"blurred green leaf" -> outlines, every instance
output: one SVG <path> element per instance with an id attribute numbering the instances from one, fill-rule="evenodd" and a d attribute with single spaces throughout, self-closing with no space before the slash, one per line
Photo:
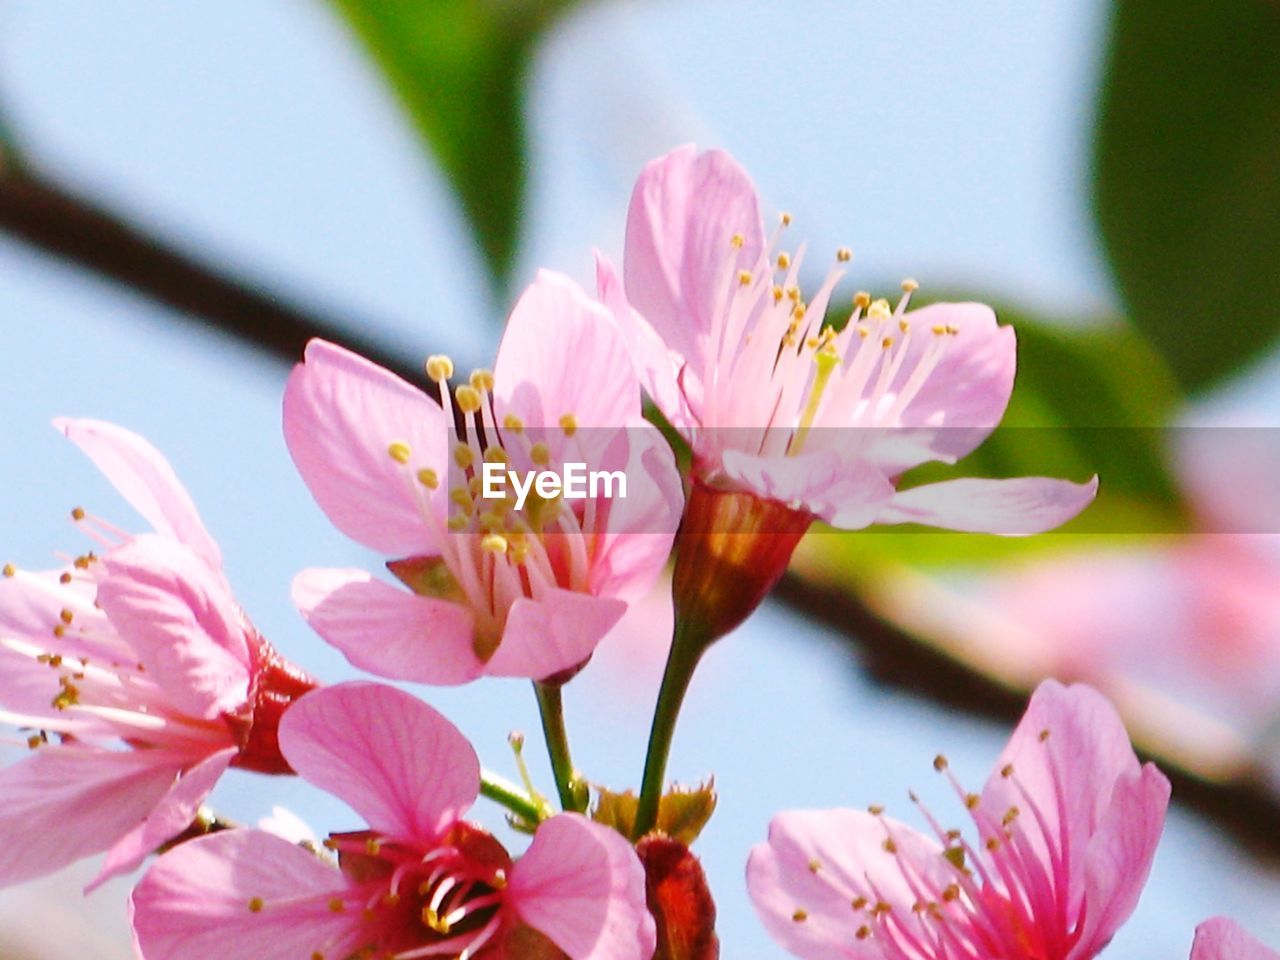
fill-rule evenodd
<path id="1" fill-rule="evenodd" d="M 559 13 L 571 6 L 571 0 L 330 0 L 370 51 L 456 191 L 485 256 L 495 288 L 502 292 L 513 262 L 525 183 L 526 143 L 523 109 L 523 81 L 534 44 Z"/>
<path id="2" fill-rule="evenodd" d="M 1095 150 L 1097 216 L 1117 282 L 1132 319 L 1154 339 L 1188 389 L 1202 387 L 1230 372 L 1271 343 L 1280 328 L 1280 135 L 1280 4 L 1272 0 L 1190 0 L 1174 5 L 1138 0 L 1118 0 L 1113 9 L 1112 31 Z"/>
<path id="3" fill-rule="evenodd" d="M 1101 479 L 1098 499 L 1078 518 L 1062 528 L 1064 533 L 1025 538 L 932 531 L 919 527 L 887 527 L 849 534 L 826 532 L 808 537 L 797 555 L 798 572 L 844 570 L 852 580 L 877 576 L 879 571 L 902 563 L 932 567 L 1000 562 L 1057 548 L 1074 539 L 1070 533 L 1113 536 L 1164 533 L 1184 528 L 1186 520 L 1177 488 L 1166 467 L 1166 426 L 1177 397 L 1174 381 L 1156 352 L 1138 332 L 1118 324 L 1070 329 L 1031 320 L 1010 310 L 1000 310 L 1001 323 L 1012 324 L 1018 335 L 1018 373 L 1010 405 L 1000 427 L 974 452 L 954 466 L 929 463 L 907 473 L 902 488 L 964 476 L 1004 477 L 1042 474 L 1082 481 L 1097 473 Z"/>

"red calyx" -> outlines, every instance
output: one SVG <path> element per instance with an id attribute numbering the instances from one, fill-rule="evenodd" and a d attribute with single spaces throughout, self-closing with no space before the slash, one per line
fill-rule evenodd
<path id="1" fill-rule="evenodd" d="M 239 744 L 240 752 L 232 766 L 260 773 L 286 775 L 294 773 L 279 749 L 278 725 L 286 709 L 295 701 L 318 686 L 318 682 L 294 664 L 280 656 L 266 640 L 250 628 L 249 641 L 254 658 L 253 680 L 246 705 L 235 714 L 225 714 L 224 719 Z"/>

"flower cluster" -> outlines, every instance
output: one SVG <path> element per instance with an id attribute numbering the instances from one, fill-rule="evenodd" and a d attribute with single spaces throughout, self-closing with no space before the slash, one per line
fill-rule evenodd
<path id="1" fill-rule="evenodd" d="M 1068 521 L 1092 501 L 1098 484 L 1036 477 L 902 485 L 912 467 L 960 460 L 997 428 L 1014 387 L 1015 335 L 979 303 L 910 307 L 913 281 L 895 305 L 859 292 L 843 315 L 831 302 L 850 255 L 844 250 L 810 299 L 798 285 L 805 249 L 783 249 L 788 217 L 767 237 L 753 185 L 728 154 L 681 148 L 645 167 L 632 197 L 621 273 L 600 256 L 594 296 L 561 275 L 541 271 L 513 308 L 493 366 L 459 378 L 447 356 L 426 360 L 424 390 L 336 344 L 313 340 L 284 388 L 283 426 L 289 452 L 317 504 L 341 532 L 386 558 L 389 580 L 364 570 L 303 570 L 292 596 L 305 622 L 358 668 L 392 680 L 451 686 L 497 676 L 533 681 L 560 809 L 532 784 L 514 737 L 520 784 L 484 770 L 464 734 L 411 692 L 366 680 L 324 687 L 281 658 L 247 621 L 222 573 L 220 552 L 167 462 L 141 438 L 105 422 L 57 421 L 154 529 L 134 536 L 78 508 L 72 514 L 96 548 L 47 573 L 6 566 L 0 585 L 0 720 L 25 732 L 32 754 L 0 772 L 0 884 L 18 883 L 106 850 L 96 885 L 155 859 L 129 898 L 136 949 L 143 960 L 637 960 L 717 957 L 713 899 L 691 845 L 716 805 L 711 789 L 668 789 L 665 766 L 682 700 L 704 650 L 751 615 L 780 577 L 797 543 L 815 520 L 846 530 L 896 522 L 1006 535 L 1036 534 Z M 1094 689 L 1044 681 L 981 793 L 968 793 L 940 755 L 936 761 L 973 825 L 951 830 L 919 803 L 925 834 L 872 809 L 780 813 L 747 864 L 747 886 L 768 933 L 797 957 L 869 960 L 1090 960 L 1135 909 L 1163 828 L 1170 783 L 1154 766 L 1138 763 L 1117 713 Z M 572 763 L 560 696 L 622 617 L 655 583 L 674 553 L 674 631 L 638 795 L 592 787 Z M 345 802 L 361 818 L 317 842 L 215 821 L 201 805 L 229 768 L 297 777 Z M 1277 957 L 1220 918 L 1197 930 L 1192 960 Z M 468 816 L 480 796 L 501 806 L 524 843 L 515 849 Z M 574 472 L 608 480 L 573 492 Z"/>

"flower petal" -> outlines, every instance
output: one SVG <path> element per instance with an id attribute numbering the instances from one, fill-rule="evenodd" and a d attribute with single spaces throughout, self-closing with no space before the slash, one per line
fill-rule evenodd
<path id="1" fill-rule="evenodd" d="M 746 172 L 726 152 L 713 150 L 700 154 L 689 144 L 650 162 L 639 175 L 628 210 L 624 258 L 625 296 L 657 332 L 664 342 L 684 359 L 700 379 L 709 364 L 708 340 L 731 277 L 731 244 L 736 234 L 742 237 L 737 263 L 752 270 L 763 253 L 764 235 L 755 188 Z"/>
<path id="2" fill-rule="evenodd" d="M 775 941 L 792 953 L 807 960 L 829 960 L 834 957 L 880 960 L 884 955 L 875 938 L 858 937 L 859 928 L 876 925 L 866 907 L 882 901 L 907 917 L 917 900 L 898 859 L 909 861 L 914 878 L 936 889 L 944 889 L 953 878 L 937 844 L 901 823 L 862 811 L 837 809 L 824 811 L 795 811 L 778 814 L 770 824 L 768 841 L 754 848 L 747 867 L 748 889 L 759 918 Z M 891 836 L 897 855 L 886 854 L 885 843 Z"/>
<path id="3" fill-rule="evenodd" d="M 355 682 L 317 690 L 301 698 L 282 718 L 279 734 L 282 753 L 303 779 L 349 803 L 377 831 L 396 837 L 433 841 L 471 806 L 478 794 L 480 777 L 478 757 L 465 737 L 442 715 L 408 693 L 377 683 Z"/>
<path id="4" fill-rule="evenodd" d="M 131 895 L 130 910 L 136 946 L 144 960 L 294 960 L 317 956 L 344 958 L 358 945 L 360 918 L 359 911 L 336 913 L 327 908 L 328 895 L 340 895 L 347 887 L 342 874 L 314 854 L 264 831 L 239 829 L 189 841 L 157 860 Z"/>
<path id="5" fill-rule="evenodd" d="M 109 879 L 133 871 L 163 844 L 181 833 L 192 823 L 201 804 L 238 753 L 234 746 L 211 755 L 184 773 L 157 803 L 145 820 L 112 846 L 99 873 L 86 888 L 85 893 L 91 893 Z"/>
<path id="6" fill-rule="evenodd" d="M 409 383 L 358 355 L 322 340 L 313 340 L 307 345 L 304 363 L 296 366 L 287 383 L 284 400 L 284 435 L 292 457 L 307 486 L 325 514 L 346 535 L 377 552 L 395 557 L 435 554 L 435 529 L 444 529 L 444 498 L 430 498 L 417 479 L 418 470 L 433 469 L 443 478 L 447 467 L 447 424 L 440 406 Z M 409 450 L 408 463 L 401 463 L 390 455 L 391 444 L 404 444 Z M 428 508 L 438 514 L 439 526 L 434 528 L 423 516 Z"/>
<path id="7" fill-rule="evenodd" d="M 613 830 L 576 814 L 561 814 L 541 823 L 528 850 L 513 867 L 506 896 L 519 918 L 546 936 L 574 960 L 649 960 L 656 946 L 655 925 L 646 905 L 644 870 L 630 844 Z"/>
<path id="8" fill-rule="evenodd" d="M 40 747 L 32 756 L 0 771 L 0 797 L 4 798 L 0 821 L 0 886 L 7 886 L 45 875 L 109 847 L 144 819 L 170 787 L 182 766 L 182 759 L 164 751 L 109 751 L 78 744 Z"/>
<path id="9" fill-rule="evenodd" d="M 572 414 L 580 426 L 620 428 L 641 414 L 640 386 L 631 356 L 607 308 L 589 298 L 575 282 L 559 274 L 543 270 L 515 304 L 499 347 L 494 373 L 498 418 L 514 413 L 532 428 L 557 427 L 563 415 Z"/>
<path id="10" fill-rule="evenodd" d="M 482 674 L 484 666 L 473 650 L 474 616 L 468 607 L 442 599 L 420 596 L 377 580 L 365 571 L 309 569 L 298 574 L 293 583 L 293 598 L 306 621 L 324 640 L 339 649 L 354 666 L 388 678 L 438 685 L 464 684 Z"/>
<path id="11" fill-rule="evenodd" d="M 99 587 L 97 600 L 120 635 L 127 637 L 138 659 L 176 707 L 191 716 L 211 718 L 237 709 L 248 700 L 250 655 L 242 615 L 224 579 L 181 543 L 146 534 L 102 558 L 108 574 Z"/>
<path id="12" fill-rule="evenodd" d="M 1096 496 L 1098 482 L 1096 477 L 1082 484 L 1050 478 L 1024 477 L 1004 480 L 966 478 L 925 485 L 897 493 L 876 519 L 877 524 L 916 523 L 951 530 L 1021 536 L 1052 530 L 1079 514 Z"/>
<path id="13" fill-rule="evenodd" d="M 221 555 L 217 544 L 206 530 L 188 493 L 165 458 L 142 437 L 111 423 L 86 419 L 58 418 L 53 425 L 68 437 L 88 456 L 119 492 L 158 532 L 184 543 L 214 569 L 221 568 Z"/>
<path id="14" fill-rule="evenodd" d="M 519 677 L 540 680 L 579 666 L 589 658 L 597 645 L 619 620 L 627 608 L 626 602 L 610 597 L 597 597 L 554 587 L 537 600 L 521 597 L 511 605 L 500 644 L 486 666 L 486 673 L 496 676 Z"/>
<path id="15" fill-rule="evenodd" d="M 1217 917 L 1204 922 L 1197 927 L 1189 960 L 1280 960 L 1280 953 L 1267 948 L 1251 936 L 1236 922 L 1224 917 Z"/>
<path id="16" fill-rule="evenodd" d="M 724 473 L 734 481 L 766 498 L 785 503 L 794 503 L 839 529 L 852 530 L 864 528 L 877 520 L 884 507 L 894 496 L 894 487 L 877 467 L 864 460 L 843 458 L 834 450 L 827 449 L 795 456 L 763 457 L 730 450 L 723 454 Z"/>

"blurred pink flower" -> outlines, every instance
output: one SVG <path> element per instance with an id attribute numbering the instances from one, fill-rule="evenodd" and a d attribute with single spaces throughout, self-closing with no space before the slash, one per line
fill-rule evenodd
<path id="1" fill-rule="evenodd" d="M 401 960 L 421 957 L 516 958 L 550 956 L 533 948 L 548 940 L 574 960 L 648 960 L 655 947 L 655 928 L 646 906 L 643 869 L 629 843 L 614 831 L 574 814 L 561 814 L 541 823 L 526 854 L 514 860 L 491 834 L 461 819 L 478 795 L 480 770 L 470 743 L 443 716 L 405 692 L 373 683 L 349 683 L 313 693 L 290 710 L 281 726 L 281 748 L 302 777 L 346 802 L 368 821 L 368 830 L 333 835 L 325 845 L 339 854 L 337 867 L 300 847 L 261 831 L 237 830 L 187 842 L 155 863 L 132 896 L 133 927 L 144 960 L 297 960 L 309 957 L 393 956 Z"/>
<path id="2" fill-rule="evenodd" d="M 1280 960 L 1280 953 L 1269 949 L 1249 935 L 1234 920 L 1218 917 L 1202 923 L 1197 929 L 1189 960 Z"/>
<path id="3" fill-rule="evenodd" d="M 774 939 L 797 956 L 822 960 L 835 956 L 874 960 L 979 960 L 991 957 L 1035 957 L 1039 960 L 1090 960 L 1102 950 L 1136 906 L 1162 832 L 1170 784 L 1152 764 L 1140 765 L 1114 708 L 1093 689 L 1047 681 L 1039 687 L 980 795 L 966 793 L 940 756 L 934 763 L 949 779 L 968 810 L 979 835 L 971 844 L 958 830 L 946 830 L 921 806 L 935 839 L 882 815 L 880 809 L 785 812 L 772 821 L 768 842 L 754 849 L 748 868 L 748 885 L 758 913 Z"/>
<path id="4" fill-rule="evenodd" d="M 295 583 L 295 597 L 310 625 L 358 666 L 389 677 L 438 684 L 459 684 L 485 674 L 546 679 L 579 668 L 633 600 L 644 594 L 666 562 L 682 505 L 680 480 L 670 451 L 659 433 L 641 419 L 640 392 L 632 364 L 605 311 L 567 279 L 544 271 L 514 306 L 493 372 L 476 371 L 451 400 L 447 382 L 453 366 L 445 357 L 433 357 L 426 368 L 442 389 L 444 407 L 393 374 L 332 344 L 314 340 L 288 382 L 284 406 L 284 434 L 298 468 L 320 506 L 344 534 L 395 560 L 387 565 L 413 592 L 395 588 L 359 570 L 306 570 Z M 519 471 L 559 468 L 566 461 L 584 462 L 590 470 L 625 470 L 629 483 L 626 499 L 531 497 L 525 505 L 479 498 L 481 463 L 496 461 Z"/>
<path id="5" fill-rule="evenodd" d="M 106 864 L 91 887 L 136 867 L 148 854 L 190 826 L 199 805 L 228 766 L 274 773 L 290 772 L 277 747 L 274 728 L 285 706 L 315 683 L 279 657 L 246 619 L 222 574 L 220 553 L 168 463 L 144 439 L 111 424 L 86 420 L 61 420 L 56 423 L 95 463 L 157 532 L 132 537 L 77 508 L 75 518 L 108 549 L 101 558 L 86 553 L 65 569 L 35 573 L 6 566 L 0 592 L 0 720 L 38 732 L 28 739 L 34 755 L 0 772 L 0 885 L 22 882 L 109 848 Z"/>
<path id="6" fill-rule="evenodd" d="M 896 491 L 899 475 L 926 461 L 954 462 L 976 448 L 1000 422 L 1013 387 L 1016 345 L 1013 329 L 998 326 L 992 309 L 980 304 L 937 304 L 907 313 L 912 282 L 896 308 L 860 293 L 851 319 L 841 331 L 823 326 L 829 300 L 850 253 L 842 251 L 812 300 L 805 302 L 796 283 L 805 248 L 792 255 L 778 249 L 787 216 L 772 237 L 766 237 L 754 184 L 729 154 L 685 146 L 651 162 L 641 174 L 633 192 L 626 230 L 624 285 L 603 257 L 598 262 L 599 293 L 615 315 L 637 360 L 643 385 L 662 411 L 693 445 L 696 477 L 710 488 L 745 491 L 848 530 L 878 523 L 915 522 L 948 529 L 1027 535 L 1056 527 L 1080 512 L 1096 495 L 1096 479 L 1080 485 L 1042 477 L 1001 480 L 961 479 Z"/>

